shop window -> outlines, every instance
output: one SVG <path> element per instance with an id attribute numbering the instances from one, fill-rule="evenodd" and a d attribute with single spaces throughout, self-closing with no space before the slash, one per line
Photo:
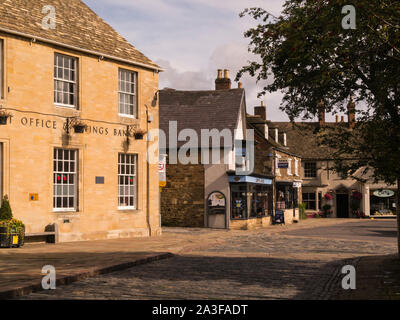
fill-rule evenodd
<path id="1" fill-rule="evenodd" d="M 270 204 L 272 197 L 272 192 L 271 188 L 265 185 L 257 184 L 248 184 L 248 192 L 249 214 L 250 217 L 263 217 L 269 214 L 270 210 Z"/>
<path id="2" fill-rule="evenodd" d="M 248 215 L 247 214 L 247 188 L 246 184 L 231 184 L 231 218 L 234 219 L 247 219 Z"/>
<path id="3" fill-rule="evenodd" d="M 137 209 L 137 155 L 133 154 L 119 154 L 118 165 L 118 209 Z"/>
<path id="4" fill-rule="evenodd" d="M 53 180 L 54 186 L 53 205 L 54 211 L 77 211 L 77 150 L 71 150 L 55 148 L 54 150 L 53 165 L 54 176 Z"/>
<path id="5" fill-rule="evenodd" d="M 119 69 L 119 114 L 123 116 L 133 117 L 136 118 L 136 112 L 137 80 L 137 73 L 127 70 Z"/>
<path id="6" fill-rule="evenodd" d="M 313 193 L 302 193 L 303 203 L 306 203 L 306 210 L 316 210 L 316 196 L 315 192 L 311 192 Z"/>
<path id="7" fill-rule="evenodd" d="M 371 191 L 370 202 L 370 214 L 373 215 L 379 216 L 380 215 L 395 215 L 396 213 L 396 202 L 395 193 L 393 192 L 389 192 L 394 195 L 388 196 L 382 196 L 378 192 L 378 196 L 374 195 L 374 191 Z"/>
<path id="8" fill-rule="evenodd" d="M 294 192 L 298 189 L 294 189 L 292 185 L 288 185 L 278 184 L 276 186 L 276 193 L 277 191 L 276 197 L 277 201 L 276 204 L 276 208 L 277 210 L 290 209 L 294 207 L 295 203 Z"/>
<path id="9" fill-rule="evenodd" d="M 0 39 L 0 99 L 4 98 L 3 93 L 4 79 L 3 81 L 4 77 L 3 56 L 3 41 L 4 40 Z"/>
<path id="10" fill-rule="evenodd" d="M 317 177 L 317 175 L 316 162 L 305 162 L 304 170 L 304 174 L 306 178 L 313 178 Z"/>
<path id="11" fill-rule="evenodd" d="M 77 58 L 59 54 L 56 53 L 54 57 L 54 104 L 74 108 L 78 108 L 78 95 L 77 64 Z"/>

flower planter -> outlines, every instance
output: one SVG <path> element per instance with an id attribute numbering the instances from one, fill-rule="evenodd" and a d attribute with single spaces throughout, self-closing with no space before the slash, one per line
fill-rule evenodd
<path id="1" fill-rule="evenodd" d="M 14 229 L 12 229 L 8 227 L 0 227 L 0 247 L 5 248 L 9 248 L 20 247 L 24 245 L 24 240 L 25 232 L 24 228 Z"/>
<path id="2" fill-rule="evenodd" d="M 0 116 L 0 125 L 7 125 L 7 120 L 8 116 Z"/>
<path id="3" fill-rule="evenodd" d="M 86 128 L 86 126 L 82 125 L 75 125 L 74 128 L 75 133 L 81 134 L 84 133 L 84 132 Z"/>

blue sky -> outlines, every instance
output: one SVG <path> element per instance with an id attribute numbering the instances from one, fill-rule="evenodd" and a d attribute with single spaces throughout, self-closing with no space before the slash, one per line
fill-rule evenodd
<path id="1" fill-rule="evenodd" d="M 236 72 L 249 60 L 255 58 L 247 51 L 248 41 L 243 35 L 246 30 L 255 25 L 255 21 L 250 18 L 239 18 L 239 14 L 244 8 L 261 6 L 274 14 L 279 15 L 284 0 L 82 0 L 139 50 L 166 70 L 160 76 L 160 88 L 168 87 L 186 90 L 207 90 L 214 89 L 214 82 L 218 69 L 229 69 L 231 80 L 235 78 Z M 282 121 L 287 120 L 286 115 L 278 109 L 281 99 L 281 93 L 273 93 L 264 97 L 267 107 L 267 116 L 269 120 Z M 256 95 L 262 82 L 258 87 L 254 78 L 246 77 L 242 81 L 246 90 L 248 112 L 253 113 L 253 106 L 261 104 Z M 238 85 L 233 81 L 233 88 Z"/>

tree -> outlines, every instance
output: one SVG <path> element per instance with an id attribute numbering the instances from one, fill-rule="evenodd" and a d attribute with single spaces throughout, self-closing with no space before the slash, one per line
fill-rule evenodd
<path id="1" fill-rule="evenodd" d="M 6 194 L 3 198 L 3 200 L 0 209 L 0 220 L 8 220 L 12 219 L 12 212 L 8 198 L 8 197 Z"/>
<path id="2" fill-rule="evenodd" d="M 251 15 L 259 24 L 245 33 L 245 37 L 250 39 L 249 51 L 259 57 L 258 61 L 251 61 L 238 72 L 236 80 L 239 80 L 244 73 L 248 73 L 260 82 L 265 83 L 259 95 L 280 90 L 284 95 L 280 109 L 288 114 L 291 122 L 300 117 L 305 120 L 313 118 L 318 112 L 318 105 L 322 102 L 327 112 L 335 113 L 345 111 L 349 102 L 363 107 L 357 110 L 357 121 L 353 127 L 339 125 L 322 127 L 319 133 L 321 143 L 333 148 L 337 172 L 351 177 L 358 171 L 370 171 L 375 181 L 382 180 L 390 184 L 397 184 L 397 203 L 396 208 L 399 234 L 398 243 L 400 256 L 400 106 L 400 5 L 399 0 L 359 0 L 354 4 L 356 16 L 356 29 L 344 29 L 342 22 L 348 18 L 341 12 L 347 1 L 340 0 L 293 0 L 285 2 L 282 14 L 278 17 L 274 17 L 264 9 L 254 8 L 244 10 L 240 16 Z"/>

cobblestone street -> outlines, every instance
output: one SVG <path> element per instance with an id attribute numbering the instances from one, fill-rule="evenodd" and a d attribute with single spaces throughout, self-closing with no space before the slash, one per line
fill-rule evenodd
<path id="1" fill-rule="evenodd" d="M 344 223 L 306 228 L 287 228 L 273 232 L 268 229 L 263 229 L 244 231 L 221 231 L 218 240 L 177 253 L 173 258 L 162 260 L 101 276 L 86 279 L 67 286 L 60 286 L 54 291 L 32 293 L 22 299 L 329 299 L 341 297 L 340 285 L 342 277 L 340 270 L 343 265 L 357 261 L 360 256 L 395 254 L 397 249 L 396 244 L 396 221 L 350 220 Z M 169 230 L 169 236 L 179 231 Z"/>

